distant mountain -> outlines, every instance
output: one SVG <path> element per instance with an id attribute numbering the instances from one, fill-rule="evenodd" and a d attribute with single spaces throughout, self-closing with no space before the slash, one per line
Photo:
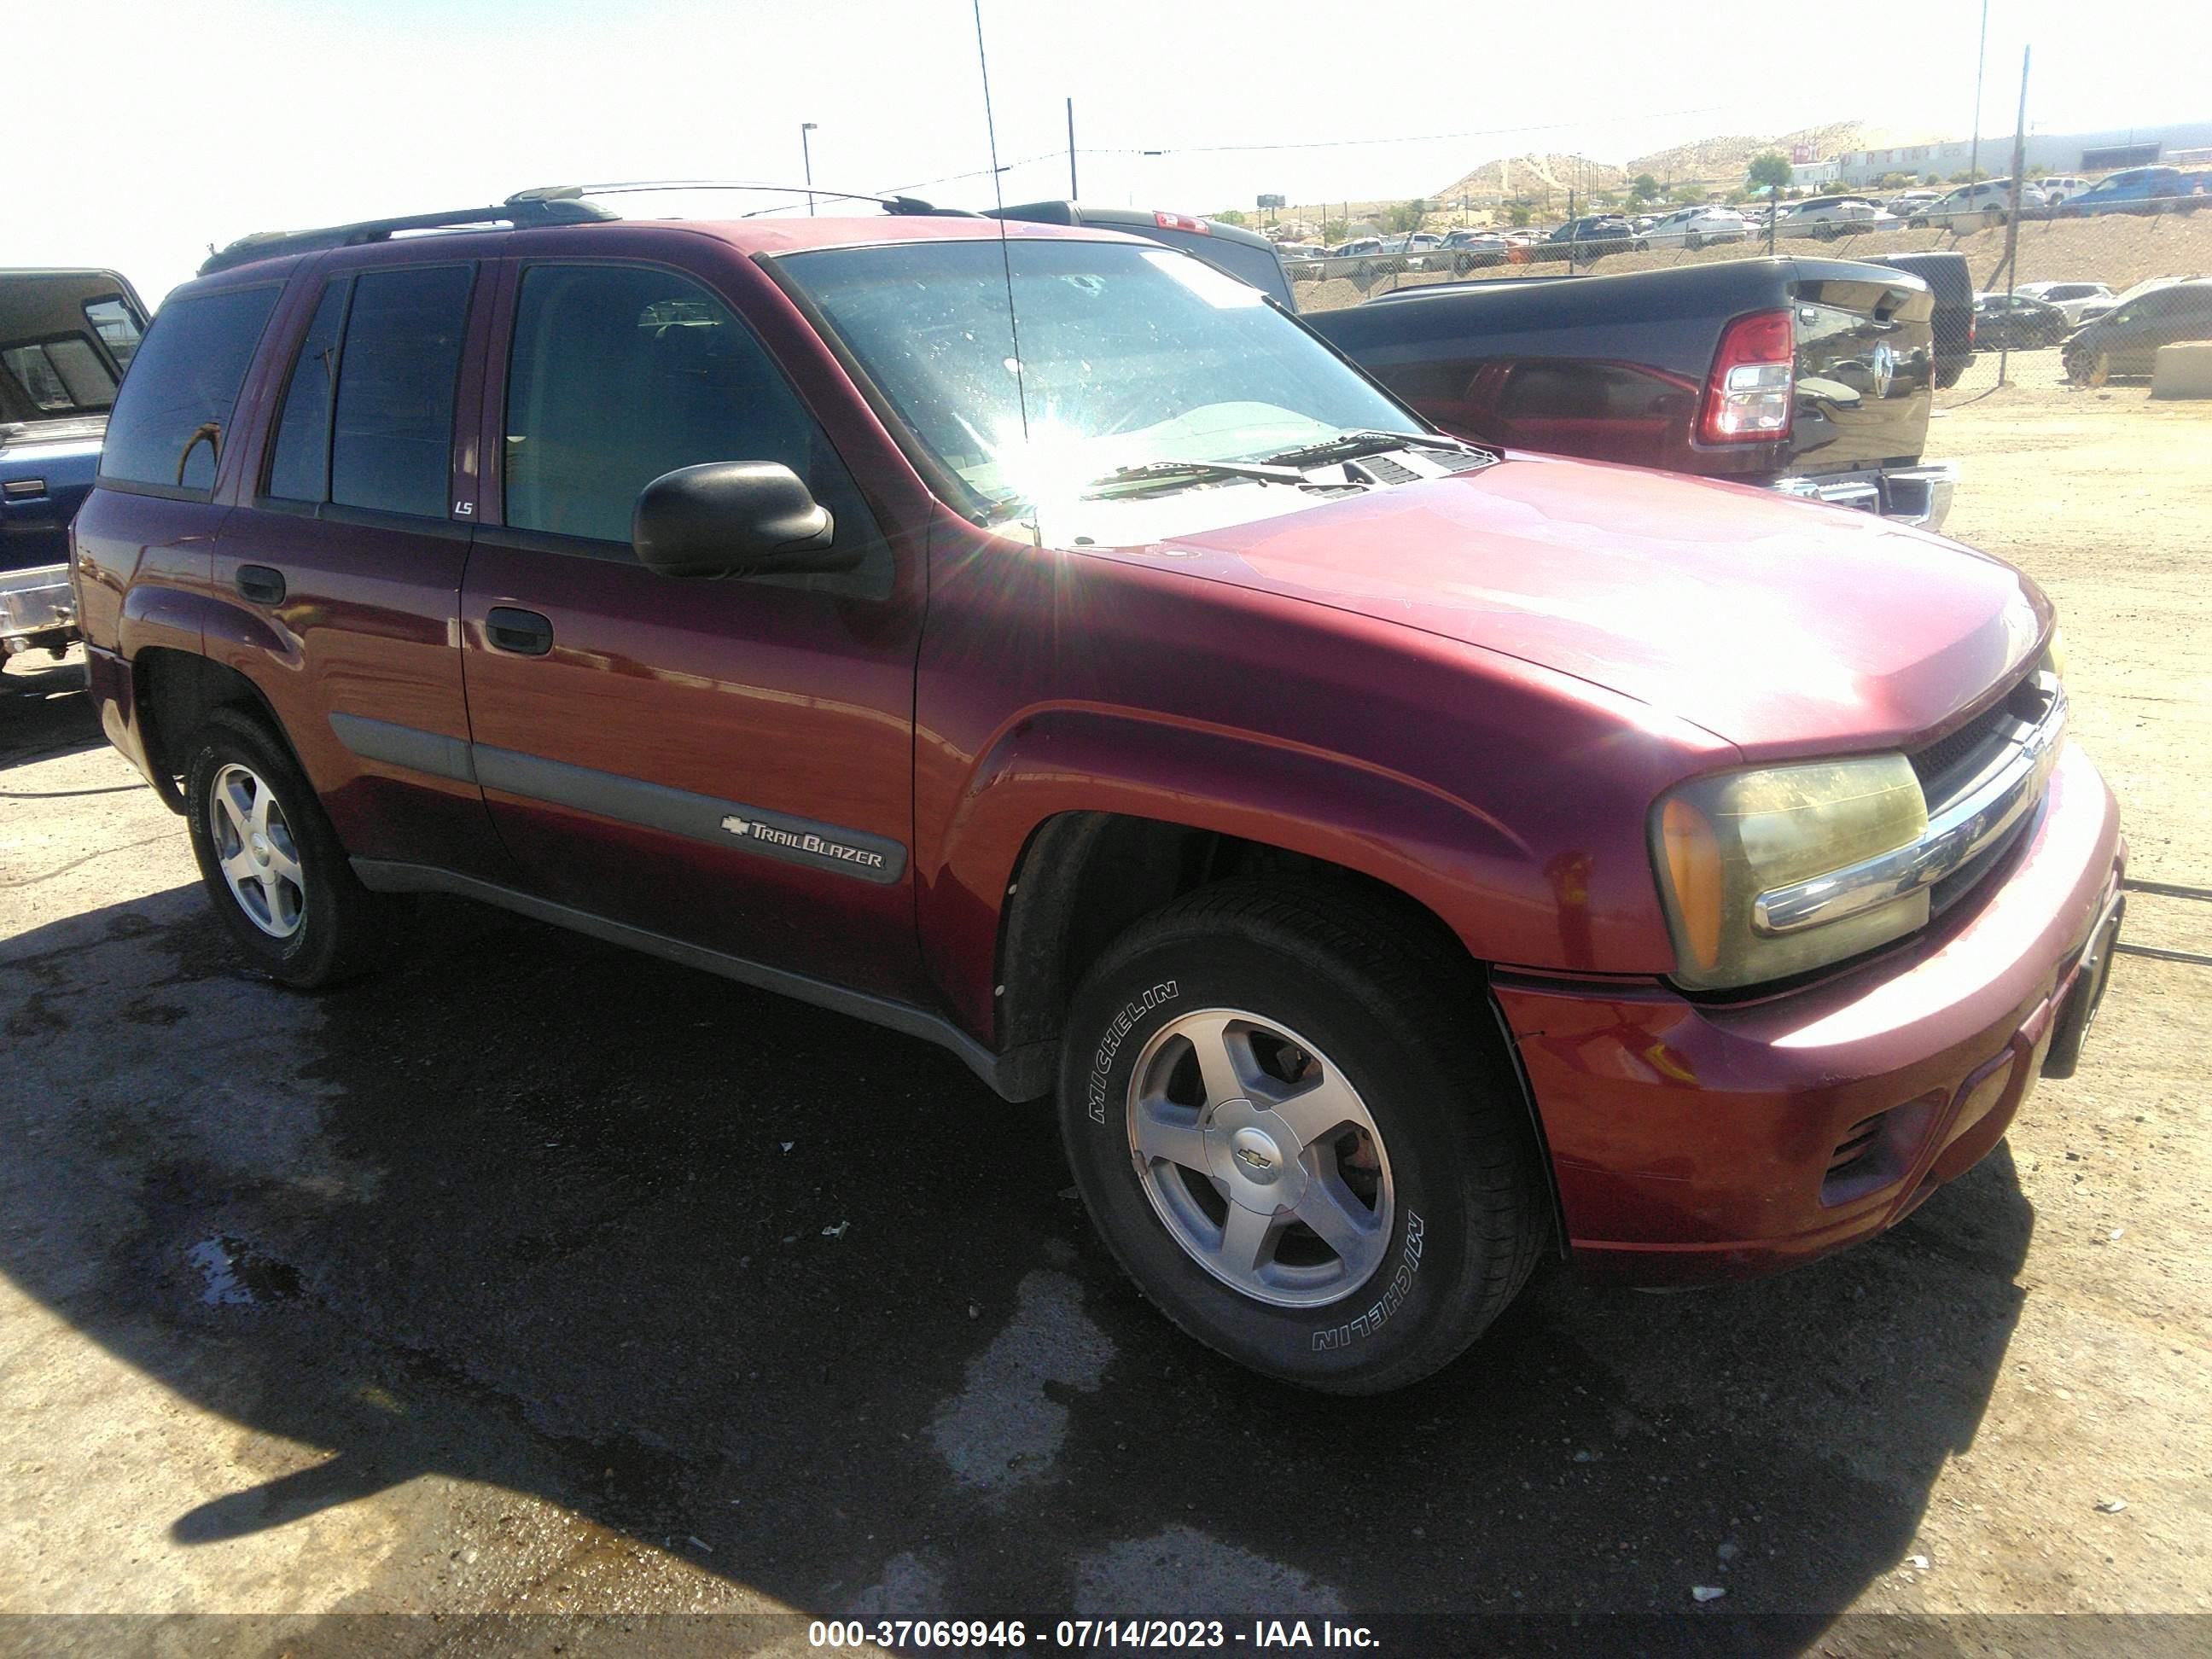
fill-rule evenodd
<path id="1" fill-rule="evenodd" d="M 1432 195 L 1434 200 L 1455 203 L 1462 198 L 1487 203 L 1519 195 L 1623 191 L 1634 178 L 1648 172 L 1664 186 L 1688 184 L 1724 186 L 1741 182 L 1753 157 L 1771 149 L 1789 156 L 1802 150 L 1818 161 L 1852 150 L 1929 143 L 1934 135 L 1875 127 L 1860 121 L 1828 123 L 1775 136 L 1741 135 L 1713 137 L 1660 150 L 1616 165 L 1573 155 L 1525 155 L 1487 161 Z"/>
<path id="2" fill-rule="evenodd" d="M 1582 155 L 1557 154 L 1528 154 L 1486 161 L 1447 187 L 1431 193 L 1432 200 L 1455 204 L 1463 196 L 1475 202 L 1489 202 L 1524 195 L 1560 194 L 1571 189 L 1579 193 L 1621 190 L 1629 177 L 1619 165 L 1598 162 Z"/>

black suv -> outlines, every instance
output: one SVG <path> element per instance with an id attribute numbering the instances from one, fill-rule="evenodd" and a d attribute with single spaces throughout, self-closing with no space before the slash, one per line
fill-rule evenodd
<path id="1" fill-rule="evenodd" d="M 1558 250 L 1554 257 L 1567 257 L 1573 260 L 1595 259 L 1607 254 L 1626 252 L 1638 247 L 1631 222 L 1618 215 L 1600 215 L 1574 218 L 1543 239 Z"/>

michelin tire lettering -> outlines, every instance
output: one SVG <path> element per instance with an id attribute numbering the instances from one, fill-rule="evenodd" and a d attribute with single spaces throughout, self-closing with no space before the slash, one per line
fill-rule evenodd
<path id="1" fill-rule="evenodd" d="M 1314 1329 L 1311 1338 L 1312 1352 L 1319 1352 L 1338 1350 L 1377 1333 L 1410 1295 L 1421 1260 L 1425 1228 L 1419 1214 L 1408 1210 L 1407 1231 L 1399 1267 L 1381 1297 L 1355 1319 L 1331 1327 Z"/>
<path id="2" fill-rule="evenodd" d="M 1106 1079 L 1116 1054 L 1135 1024 L 1147 1013 L 1177 997 L 1177 981 L 1170 980 L 1152 987 L 1126 1004 L 1109 1023 L 1106 1033 L 1095 1052 L 1087 1081 L 1087 1111 L 1094 1122 L 1103 1126 L 1107 1121 Z"/>

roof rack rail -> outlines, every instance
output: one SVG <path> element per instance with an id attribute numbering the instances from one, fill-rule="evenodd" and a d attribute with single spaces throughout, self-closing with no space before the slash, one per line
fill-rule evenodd
<path id="1" fill-rule="evenodd" d="M 579 199 L 581 191 L 553 190 L 520 192 L 501 204 L 366 221 L 303 231 L 252 233 L 210 254 L 198 267 L 198 275 L 205 276 L 262 259 L 385 240 L 401 232 L 502 224 L 520 228 L 611 220 L 620 216 L 609 210 Z"/>
<path id="2" fill-rule="evenodd" d="M 842 191 L 818 185 L 789 185 L 755 181 L 667 180 L 536 186 L 513 193 L 502 204 L 379 219 L 300 231 L 252 233 L 210 253 L 197 270 L 203 276 L 263 259 L 381 241 L 404 232 L 504 224 L 522 228 L 616 220 L 622 216 L 586 197 L 680 191 L 742 191 L 874 203 L 893 216 L 978 216 L 964 209 L 939 207 L 917 197 Z"/>

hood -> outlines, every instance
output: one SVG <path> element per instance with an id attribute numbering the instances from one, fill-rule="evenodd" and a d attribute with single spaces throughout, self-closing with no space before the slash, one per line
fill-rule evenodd
<path id="1" fill-rule="evenodd" d="M 1998 559 L 1862 512 L 1778 496 L 1750 488 L 1599 464 L 1516 455 L 1481 472 L 1401 486 L 1282 516 L 1167 538 L 1119 556 L 1179 561 L 1188 574 L 1379 618 L 1523 659 L 1620 692 L 1698 726 L 1760 757 L 1895 746 L 1923 738 L 2023 666 L 2051 627 L 2051 606 L 2032 581 Z"/>

